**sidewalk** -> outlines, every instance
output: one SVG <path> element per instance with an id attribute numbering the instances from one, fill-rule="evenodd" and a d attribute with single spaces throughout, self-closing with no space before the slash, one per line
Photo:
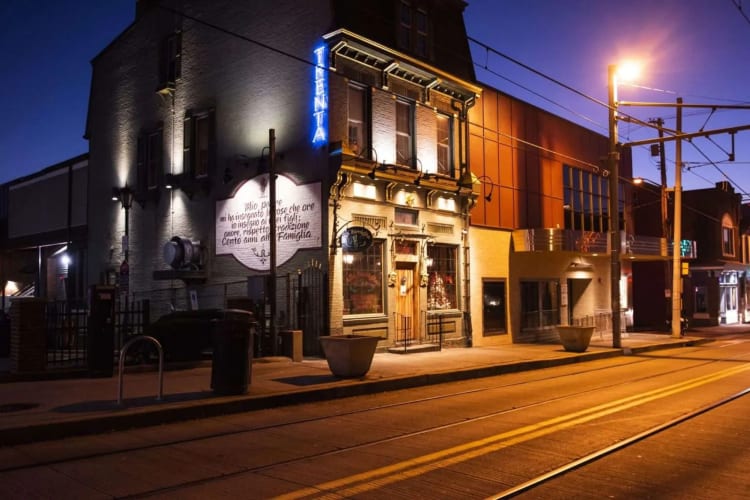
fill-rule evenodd
<path id="1" fill-rule="evenodd" d="M 210 361 L 193 368 L 170 370 L 168 366 L 164 372 L 162 401 L 157 401 L 158 371 L 126 372 L 123 378 L 123 405 L 117 405 L 118 377 L 0 383 L 0 445 L 4 445 L 81 435 L 307 402 L 325 400 L 562 365 L 653 350 L 694 345 L 711 341 L 709 334 L 673 340 L 667 333 L 623 333 L 620 349 L 613 349 L 611 336 L 595 334 L 587 351 L 583 353 L 569 353 L 558 344 L 511 344 L 495 347 L 453 348 L 435 352 L 408 354 L 377 353 L 366 376 L 361 379 L 338 379 L 331 374 L 324 359 L 312 358 L 296 363 L 285 357 L 260 358 L 253 361 L 248 394 L 235 396 L 215 396 L 210 388 L 211 369 Z M 750 333 L 749 325 L 739 333 Z"/>

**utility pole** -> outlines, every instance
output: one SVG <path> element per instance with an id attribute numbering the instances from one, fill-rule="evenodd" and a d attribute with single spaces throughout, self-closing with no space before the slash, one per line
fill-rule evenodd
<path id="1" fill-rule="evenodd" d="M 682 300 L 681 265 L 681 247 L 682 189 L 681 180 L 682 158 L 681 136 L 682 132 L 682 120 L 683 102 L 682 98 L 677 98 L 677 110 L 675 145 L 675 176 L 673 229 L 674 227 L 673 246 L 672 279 L 672 314 L 671 337 L 676 338 L 681 338 Z"/>
<path id="2" fill-rule="evenodd" d="M 659 149 L 660 167 L 660 191 L 661 227 L 662 237 L 666 243 L 669 239 L 668 207 L 667 192 L 667 184 L 666 161 L 664 143 L 662 140 L 664 136 L 664 121 L 661 117 L 649 121 L 658 127 L 658 135 L 660 142 L 657 143 Z M 664 277 L 665 317 L 669 317 L 671 298 L 671 289 L 670 282 L 672 275 L 670 261 L 666 261 L 664 267 Z"/>

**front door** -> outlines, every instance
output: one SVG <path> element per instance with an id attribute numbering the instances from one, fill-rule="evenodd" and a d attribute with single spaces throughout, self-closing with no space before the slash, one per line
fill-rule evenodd
<path id="1" fill-rule="evenodd" d="M 395 289 L 396 293 L 396 309 L 394 315 L 396 334 L 396 343 L 409 344 L 415 341 L 417 337 L 418 327 L 418 295 L 419 287 L 415 285 L 415 265 L 412 263 L 398 263 L 396 269 L 397 276 Z"/>

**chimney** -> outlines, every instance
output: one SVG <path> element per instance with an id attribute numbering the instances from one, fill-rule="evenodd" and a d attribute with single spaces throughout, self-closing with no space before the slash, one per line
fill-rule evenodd
<path id="1" fill-rule="evenodd" d="M 730 193 L 734 193 L 733 187 L 731 185 L 728 181 L 721 181 L 716 183 L 716 189 L 721 191 Z"/>
<path id="2" fill-rule="evenodd" d="M 136 19 L 140 19 L 142 15 L 148 11 L 158 7 L 159 0 L 136 0 Z"/>

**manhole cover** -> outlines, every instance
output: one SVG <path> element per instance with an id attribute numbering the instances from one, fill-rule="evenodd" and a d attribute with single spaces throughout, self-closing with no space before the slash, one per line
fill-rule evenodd
<path id="1" fill-rule="evenodd" d="M 36 403 L 11 403 L 9 404 L 0 404 L 0 413 L 8 413 L 22 411 L 31 409 L 35 408 L 40 405 Z"/>

